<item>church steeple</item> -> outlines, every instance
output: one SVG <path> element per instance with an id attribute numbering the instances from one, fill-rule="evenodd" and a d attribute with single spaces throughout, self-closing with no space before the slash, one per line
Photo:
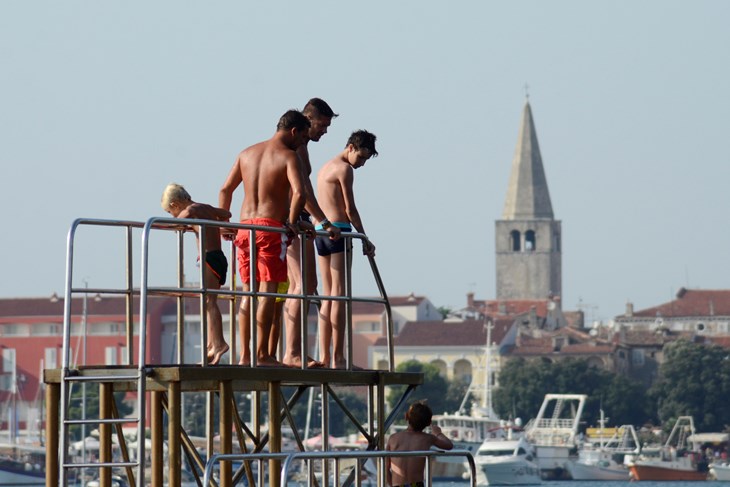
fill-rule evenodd
<path id="1" fill-rule="evenodd" d="M 561 221 L 555 221 L 530 105 L 526 100 L 523 112 L 502 219 L 495 221 L 497 300 L 538 300 L 562 295 L 561 259 Z"/>
<path id="2" fill-rule="evenodd" d="M 527 99 L 523 111 L 521 124 L 514 156 L 512 163 L 512 169 L 503 214 L 503 220 L 546 219 L 553 219 L 553 212 L 547 183 L 541 157 L 538 141 L 530 105 Z"/>

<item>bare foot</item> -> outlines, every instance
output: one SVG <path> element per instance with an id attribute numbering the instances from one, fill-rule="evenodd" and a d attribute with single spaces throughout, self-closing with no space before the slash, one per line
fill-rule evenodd
<path id="1" fill-rule="evenodd" d="M 251 366 L 250 362 L 250 358 L 249 360 L 244 360 L 244 358 L 241 358 L 238 364 L 240 366 L 246 367 L 250 367 Z"/>
<path id="2" fill-rule="evenodd" d="M 302 362 L 300 357 L 296 357 L 291 359 L 282 361 L 283 364 L 289 367 L 294 368 L 301 368 Z M 325 367 L 325 364 L 317 361 L 311 357 L 308 357 L 307 368 L 321 368 Z"/>
<path id="3" fill-rule="evenodd" d="M 278 361 L 272 357 L 268 356 L 269 357 L 263 357 L 257 360 L 257 366 L 264 367 L 276 367 L 280 368 L 284 367 L 286 368 L 291 367 Z"/>
<path id="4" fill-rule="evenodd" d="M 222 347 L 218 348 L 211 348 L 208 352 L 208 361 L 209 365 L 215 365 L 219 363 L 222 357 L 229 349 L 228 344 L 224 343 Z"/>

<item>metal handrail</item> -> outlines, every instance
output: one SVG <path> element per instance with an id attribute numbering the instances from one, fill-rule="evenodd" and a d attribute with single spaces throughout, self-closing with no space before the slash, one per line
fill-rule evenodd
<path id="1" fill-rule="evenodd" d="M 386 458 L 409 457 L 424 457 L 428 459 L 435 457 L 465 457 L 468 468 L 470 487 L 476 487 L 476 466 L 472 453 L 467 450 L 452 450 L 448 451 L 436 450 L 414 451 L 365 451 L 360 450 L 356 451 L 322 451 L 278 453 L 238 454 L 215 454 L 207 462 L 202 485 L 210 485 L 215 465 L 222 461 L 244 461 L 283 460 L 280 476 L 280 486 L 286 486 L 292 463 L 299 460 L 309 461 L 314 460 L 334 460 L 349 459 L 364 460 L 373 458 L 378 460 L 380 470 L 384 473 L 383 463 Z M 425 475 L 426 485 L 431 487 L 432 481 L 429 460 L 425 464 Z M 384 482 L 378 484 L 384 485 Z"/>

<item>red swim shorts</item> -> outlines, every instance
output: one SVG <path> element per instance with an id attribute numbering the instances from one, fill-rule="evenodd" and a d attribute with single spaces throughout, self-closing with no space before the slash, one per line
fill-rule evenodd
<path id="1" fill-rule="evenodd" d="M 288 237 L 282 233 L 257 230 L 255 234 L 257 255 L 256 277 L 258 282 L 285 282 L 287 278 L 286 252 L 288 243 Z M 238 248 L 237 257 L 241 279 L 245 283 L 250 283 L 250 236 L 253 231 L 240 229 L 237 234 L 234 243 Z M 241 221 L 242 224 L 256 225 L 280 228 L 284 227 L 280 221 L 268 218 L 255 218 Z"/>

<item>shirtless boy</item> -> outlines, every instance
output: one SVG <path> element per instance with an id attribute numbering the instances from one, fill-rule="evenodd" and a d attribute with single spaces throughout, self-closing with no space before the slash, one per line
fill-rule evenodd
<path id="1" fill-rule="evenodd" d="M 313 216 L 334 239 L 339 237 L 340 230 L 331 224 L 317 202 L 310 178 L 312 172 L 308 149 L 309 141 L 318 142 L 327 132 L 333 118 L 338 116 L 326 102 L 319 98 L 311 98 L 301 112 L 310 120 L 309 140 L 297 149 L 306 191 L 306 203 L 300 219 L 306 222 L 311 222 L 310 216 Z M 301 267 L 302 257 L 299 237 L 295 236 L 287 251 L 288 271 L 290 286 L 289 294 L 314 294 L 317 287 L 313 240 L 307 239 L 305 243 L 304 257 L 307 274 L 307 282 L 305 287 L 302 282 Z M 301 368 L 301 299 L 290 298 L 286 300 L 285 306 L 286 340 L 286 350 L 283 362 L 288 365 Z M 309 360 L 308 367 L 322 366 L 322 364 Z M 305 317 L 308 312 L 308 302 L 305 301 Z"/>
<path id="2" fill-rule="evenodd" d="M 454 445 L 442 432 L 438 426 L 431 426 L 432 434 L 423 432 L 423 429 L 431 424 L 432 411 L 425 403 L 417 402 L 410 406 L 405 416 L 409 427 L 405 430 L 391 435 L 386 446 L 387 451 L 427 451 L 433 446 L 445 450 L 451 450 Z M 386 480 L 388 485 L 392 487 L 424 487 L 424 477 L 425 457 L 386 457 Z"/>
<path id="3" fill-rule="evenodd" d="M 240 153 L 220 191 L 219 206 L 226 209 L 230 208 L 233 193 L 241 183 L 245 192 L 240 214 L 241 223 L 274 227 L 286 230 L 286 234 L 277 232 L 256 231 L 256 283 L 259 292 L 275 293 L 279 283 L 287 280 L 286 248 L 292 235 L 299 230 L 297 221 L 305 201 L 305 187 L 295 150 L 307 140 L 310 122 L 300 111 L 290 110 L 281 117 L 277 125 L 277 131 L 270 139 L 251 146 Z M 257 323 L 256 364 L 274 366 L 282 365 L 269 352 L 269 342 L 275 297 L 262 297 L 258 299 Z M 237 247 L 239 269 L 244 290 L 250 291 L 250 240 L 251 230 L 239 230 L 234 242 Z M 249 312 L 251 300 L 247 297 L 242 300 L 239 312 L 239 332 L 241 339 L 241 356 L 239 365 L 251 365 Z"/>
<path id="4" fill-rule="evenodd" d="M 176 218 L 197 219 L 229 221 L 231 215 L 229 211 L 206 204 L 194 202 L 183 186 L 171 182 L 165 189 L 162 196 L 161 205 L 164 210 Z M 228 266 L 227 260 L 221 249 L 220 232 L 217 227 L 206 227 L 205 232 L 205 267 L 204 272 L 205 288 L 214 290 L 219 289 L 225 283 Z M 205 302 L 208 330 L 207 359 L 209 365 L 217 365 L 221 358 L 229 349 L 223 335 L 221 314 L 217 302 L 217 293 L 205 294 Z M 194 226 L 193 230 L 199 240 L 200 231 L 199 226 Z"/>
<path id="5" fill-rule="evenodd" d="M 325 164 L 318 173 L 318 197 L 322 208 L 332 219 L 332 225 L 346 232 L 352 231 L 353 226 L 357 232 L 366 233 L 355 203 L 353 191 L 354 170 L 364 165 L 368 159 L 379 154 L 375 148 L 376 136 L 364 130 L 358 130 L 351 135 L 343 152 Z M 320 339 L 321 361 L 328 367 L 330 363 L 330 345 L 333 344 L 333 368 L 346 368 L 347 364 L 344 356 L 345 320 L 345 303 L 341 301 L 323 300 L 320 312 Z M 320 268 L 323 284 L 323 294 L 327 296 L 343 296 L 344 292 L 346 269 L 351 263 L 345 261 L 344 252 L 346 243 L 351 246 L 350 239 L 341 239 L 334 241 L 325 237 L 318 236 L 315 241 L 319 256 Z M 363 252 L 367 255 L 374 256 L 375 246 L 368 240 L 363 240 Z M 318 224 L 318 231 L 323 228 Z"/>

